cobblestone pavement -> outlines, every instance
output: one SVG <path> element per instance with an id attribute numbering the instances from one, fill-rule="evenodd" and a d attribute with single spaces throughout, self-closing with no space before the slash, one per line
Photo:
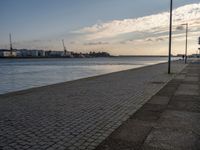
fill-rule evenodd
<path id="1" fill-rule="evenodd" d="M 169 82 L 158 92 L 153 96 L 139 109 L 126 121 L 102 142 L 95 150 L 199 150 L 200 148 L 200 81 L 200 60 L 196 62 L 191 62 L 185 69 Z"/>
<path id="2" fill-rule="evenodd" d="M 23 150 L 27 149 L 34 150 L 55 150 L 80 150 L 84 149 L 91 150 L 97 146 L 146 102 L 152 96 L 162 88 L 173 76 L 167 75 L 167 64 L 160 64 L 142 68 L 130 70 L 74 81 L 38 88 L 12 93 L 0 95 L 0 149 L 7 150 Z M 172 64 L 174 73 L 180 72 L 185 66 L 182 62 L 175 62 Z"/>

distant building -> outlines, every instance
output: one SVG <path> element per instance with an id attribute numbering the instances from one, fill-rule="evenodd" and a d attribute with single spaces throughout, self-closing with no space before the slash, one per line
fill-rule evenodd
<path id="1" fill-rule="evenodd" d="M 45 51 L 43 50 L 38 50 L 38 56 L 41 57 L 45 57 Z"/>
<path id="2" fill-rule="evenodd" d="M 74 56 L 70 53 L 72 52 L 66 51 L 56 51 L 48 50 L 50 51 L 45 51 L 45 56 L 48 57 L 72 57 Z"/>
<path id="3" fill-rule="evenodd" d="M 51 50 L 47 51 L 41 50 L 31 49 L 33 50 L 23 49 L 12 50 L 4 49 L 0 49 L 0 57 L 10 57 L 27 58 L 32 58 L 41 57 L 41 58 L 45 57 L 49 58 L 47 57 L 64 58 L 85 58 L 102 57 L 110 57 L 110 54 L 106 52 L 98 52 L 82 53 L 78 53 L 71 51 L 61 51 Z"/>
<path id="4" fill-rule="evenodd" d="M 53 51 L 49 50 L 51 51 L 45 51 L 45 56 L 50 57 L 59 57 L 64 56 L 64 52 L 62 51 Z"/>
<path id="5" fill-rule="evenodd" d="M 20 49 L 21 50 L 17 50 L 17 57 L 44 57 L 45 56 L 45 52 L 42 50 L 34 50 Z"/>
<path id="6" fill-rule="evenodd" d="M 17 56 L 17 52 L 16 51 L 6 50 L 0 50 L 0 57 L 16 57 Z"/>
<path id="7" fill-rule="evenodd" d="M 192 54 L 191 57 L 198 58 L 200 58 L 200 54 Z"/>

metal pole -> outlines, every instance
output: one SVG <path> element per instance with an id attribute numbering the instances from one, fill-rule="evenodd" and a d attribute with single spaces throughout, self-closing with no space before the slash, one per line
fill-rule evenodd
<path id="1" fill-rule="evenodd" d="M 12 52 L 12 41 L 11 34 L 9 34 L 10 45 L 10 49 Z"/>
<path id="2" fill-rule="evenodd" d="M 169 49 L 168 64 L 168 74 L 172 73 L 171 72 L 171 54 L 172 40 L 172 16 L 173 2 L 174 1 L 170 0 L 170 18 L 169 33 Z"/>
<path id="3" fill-rule="evenodd" d="M 186 39 L 185 52 L 185 65 L 187 62 L 187 56 L 188 42 L 188 23 L 186 23 Z"/>
<path id="4" fill-rule="evenodd" d="M 12 42 L 11 33 L 9 34 L 10 46 L 10 55 L 14 54 L 13 53 L 13 51 Z"/>

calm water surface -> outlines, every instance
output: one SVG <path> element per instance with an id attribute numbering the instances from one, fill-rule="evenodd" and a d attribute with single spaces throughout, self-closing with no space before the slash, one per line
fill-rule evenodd
<path id="1" fill-rule="evenodd" d="M 168 61 L 166 57 L 130 57 L 126 58 L 120 57 L 118 58 L 101 58 L 67 59 L 0 59 L 0 94 L 31 88 L 36 87 L 67 81 L 98 75 L 125 70 L 133 68 L 143 67 L 143 66 L 155 64 Z"/>

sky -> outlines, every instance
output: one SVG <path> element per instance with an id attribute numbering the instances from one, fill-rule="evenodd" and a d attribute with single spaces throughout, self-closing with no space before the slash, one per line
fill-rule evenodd
<path id="1" fill-rule="evenodd" d="M 0 0 L 0 48 L 9 48 L 9 33 L 12 34 L 13 47 L 19 49 L 19 48 L 53 50 L 63 50 L 61 40 L 64 39 L 68 50 L 78 52 L 101 51 L 105 51 L 115 55 L 166 55 L 168 52 L 168 39 L 169 17 L 169 8 L 170 0 L 87 0 Z M 198 36 L 200 36 L 200 4 L 199 0 L 174 0 L 173 11 L 173 54 L 180 54 L 184 52 L 185 45 L 185 27 L 180 25 L 187 22 L 189 23 L 189 46 L 188 44 L 189 54 L 196 53 L 198 46 Z"/>

